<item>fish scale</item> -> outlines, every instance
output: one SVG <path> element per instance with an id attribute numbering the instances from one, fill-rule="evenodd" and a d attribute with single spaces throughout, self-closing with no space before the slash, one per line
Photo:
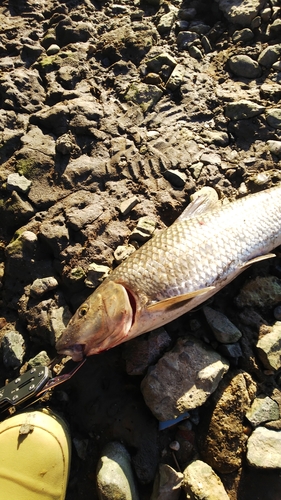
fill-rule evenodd
<path id="1" fill-rule="evenodd" d="M 216 210 L 177 222 L 168 228 L 159 232 L 136 252 L 114 270 L 109 279 L 119 281 L 127 285 L 134 291 L 143 293 L 149 298 L 149 302 L 167 298 L 177 294 L 182 294 L 212 285 L 225 279 L 228 274 L 255 257 L 269 252 L 281 243 L 281 188 L 277 187 L 267 191 L 260 192 L 227 204 Z"/>
<path id="2" fill-rule="evenodd" d="M 262 192 L 254 194 L 216 208 L 218 202 L 202 194 L 192 202 L 172 226 L 157 233 L 147 242 L 114 270 L 77 310 L 56 346 L 59 353 L 71 355 L 74 361 L 78 361 L 89 355 L 96 354 L 169 322 L 196 307 L 218 291 L 254 262 L 274 256 L 270 252 L 281 243 L 281 185 Z"/>

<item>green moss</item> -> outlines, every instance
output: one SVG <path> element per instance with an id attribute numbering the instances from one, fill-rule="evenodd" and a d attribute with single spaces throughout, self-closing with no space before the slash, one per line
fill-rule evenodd
<path id="1" fill-rule="evenodd" d="M 16 166 L 16 170 L 20 175 L 24 175 L 26 178 L 30 178 L 35 175 L 35 171 L 37 170 L 36 163 L 33 159 L 20 159 L 19 161 L 18 159 Z"/>

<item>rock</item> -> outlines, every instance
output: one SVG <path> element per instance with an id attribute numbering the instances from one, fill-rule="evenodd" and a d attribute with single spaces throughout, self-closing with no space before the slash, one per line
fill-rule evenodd
<path id="1" fill-rule="evenodd" d="M 65 225 L 65 221 L 63 215 L 58 215 L 60 216 L 54 217 L 51 221 L 45 220 L 40 226 L 40 234 L 41 236 L 51 249 L 57 258 L 59 254 L 64 248 L 66 248 L 69 242 L 69 231 Z"/>
<path id="2" fill-rule="evenodd" d="M 281 51 L 281 44 L 270 46 L 269 46 L 264 49 L 259 56 L 258 61 L 259 64 L 267 68 L 270 68 L 278 59 L 280 55 Z"/>
<path id="3" fill-rule="evenodd" d="M 54 346 L 56 342 L 66 327 L 72 316 L 68 308 L 60 296 L 59 296 L 54 299 L 43 300 L 36 305 L 29 308 L 26 312 L 27 329 L 32 339 L 35 337 L 48 344 Z"/>
<path id="4" fill-rule="evenodd" d="M 39 278 L 35 280 L 32 284 L 30 288 L 30 294 L 34 297 L 40 297 L 46 293 L 55 289 L 58 287 L 58 282 L 55 278 L 51 276 L 52 277 Z"/>
<path id="5" fill-rule="evenodd" d="M 51 360 L 50 359 L 46 351 L 41 351 L 33 357 L 34 358 L 29 359 L 28 364 L 30 368 L 42 365 L 44 366 L 48 366 Z"/>
<path id="6" fill-rule="evenodd" d="M 55 43 L 51 44 L 47 49 L 46 52 L 48 56 L 57 54 L 60 50 L 60 47 L 56 44 Z"/>
<path id="7" fill-rule="evenodd" d="M 189 45 L 188 49 L 190 56 L 198 60 L 201 60 L 203 58 L 203 54 L 199 47 L 198 47 L 195 45 Z"/>
<path id="8" fill-rule="evenodd" d="M 163 175 L 172 185 L 179 188 L 183 188 L 184 187 L 187 180 L 187 177 L 185 173 L 175 169 L 176 170 L 168 169 L 170 170 L 166 170 Z"/>
<path id="9" fill-rule="evenodd" d="M 203 164 L 220 165 L 221 165 L 221 157 L 219 154 L 210 152 L 206 152 L 201 155 L 200 160 Z"/>
<path id="10" fill-rule="evenodd" d="M 255 427 L 263 423 L 275 420 L 278 420 L 280 416 L 279 407 L 278 403 L 269 397 L 264 395 L 260 395 L 255 398 L 249 410 L 247 411 L 246 416 L 250 423 Z"/>
<path id="11" fill-rule="evenodd" d="M 189 46 L 195 41 L 200 39 L 200 37 L 197 33 L 189 31 L 182 31 L 178 33 L 177 38 L 177 44 L 179 49 L 182 50 L 188 50 Z"/>
<path id="12" fill-rule="evenodd" d="M 277 129 L 281 128 L 281 108 L 270 108 L 272 109 L 268 109 L 266 113 L 266 118 L 267 122 L 272 128 Z"/>
<path id="13" fill-rule="evenodd" d="M 226 500 L 230 500 L 220 479 L 208 464 L 200 460 L 195 460 L 188 465 L 184 470 L 183 475 L 183 488 L 187 496 L 191 500 L 215 500 L 219 499 Z"/>
<path id="14" fill-rule="evenodd" d="M 119 264 L 123 261 L 127 259 L 136 249 L 135 246 L 129 244 L 127 245 L 122 245 L 118 246 L 114 252 L 114 258 L 117 264 Z"/>
<path id="15" fill-rule="evenodd" d="M 239 308 L 256 306 L 257 307 L 264 308 L 273 307 L 278 304 L 281 300 L 281 280 L 275 276 L 259 277 L 259 276 L 249 281 L 243 286 L 235 300 L 236 303 Z"/>
<path id="16" fill-rule="evenodd" d="M 209 325 L 214 334 L 215 338 L 220 342 L 225 344 L 232 343 L 237 341 L 241 338 L 242 334 L 238 328 L 223 314 L 209 307 L 204 307 L 203 310 L 204 314 Z"/>
<path id="17" fill-rule="evenodd" d="M 18 192 L 27 193 L 29 190 L 32 183 L 32 182 L 22 175 L 21 175 L 17 173 L 9 174 L 9 175 L 7 179 L 7 189 L 12 191 L 14 190 Z"/>
<path id="18" fill-rule="evenodd" d="M 259 339 L 256 346 L 257 348 L 258 355 L 262 362 L 265 368 L 269 369 L 278 370 L 281 366 L 281 322 L 277 321 L 270 329 L 271 331 Z"/>
<path id="19" fill-rule="evenodd" d="M 173 71 L 172 72 L 168 80 L 166 85 L 169 90 L 174 91 L 180 87 L 183 81 L 185 73 L 185 68 L 183 65 L 177 64 Z"/>
<path id="20" fill-rule="evenodd" d="M 138 202 L 138 198 L 137 196 L 133 196 L 133 197 L 127 199 L 123 201 L 120 205 L 119 210 L 120 208 L 120 213 L 125 216 L 129 214 L 132 209 L 136 206 Z"/>
<path id="21" fill-rule="evenodd" d="M 246 55 L 233 55 L 228 61 L 230 71 L 234 73 L 234 75 L 250 79 L 258 78 L 261 74 L 261 69 L 258 62 L 254 60 L 250 57 Z"/>
<path id="22" fill-rule="evenodd" d="M 248 439 L 247 448 L 247 460 L 250 466 L 264 469 L 268 469 L 281 468 L 281 431 L 276 431 L 267 429 L 263 427 L 257 427 L 252 434 Z"/>
<path id="23" fill-rule="evenodd" d="M 133 230 L 130 236 L 130 241 L 136 241 L 142 243 L 143 243 L 149 240 L 152 236 L 156 228 L 156 222 L 149 217 L 145 216 L 146 217 L 141 217 L 138 221 L 136 228 Z"/>
<path id="24" fill-rule="evenodd" d="M 150 365 L 155 364 L 164 353 L 171 345 L 171 338 L 163 327 L 161 327 L 144 336 L 144 335 L 134 339 L 128 343 L 124 344 L 123 349 L 123 357 L 126 362 L 126 372 L 130 375 L 144 375 L 147 369 Z"/>
<path id="25" fill-rule="evenodd" d="M 10 368 L 14 369 L 18 368 L 22 365 L 23 359 L 25 352 L 25 344 L 23 336 L 19 332 L 15 330 L 11 330 L 5 334 L 2 340 L 1 346 L 3 355 L 3 362 L 6 368 Z"/>
<path id="26" fill-rule="evenodd" d="M 275 38 L 279 37 L 280 33 L 281 25 L 281 20 L 279 19 L 275 19 L 272 24 L 269 24 L 268 29 L 268 34 L 271 39 L 275 39 Z"/>
<path id="27" fill-rule="evenodd" d="M 267 144 L 270 152 L 275 155 L 281 158 L 281 141 L 274 140 L 271 140 L 267 141 Z"/>
<path id="28" fill-rule="evenodd" d="M 236 343 L 226 344 L 222 344 L 218 347 L 218 351 L 219 351 L 221 355 L 231 359 L 237 362 L 237 358 L 241 357 L 243 354 L 239 343 L 237 341 Z"/>
<path id="29" fill-rule="evenodd" d="M 236 0 L 215 0 L 218 2 L 220 10 L 222 11 L 228 21 L 234 24 L 242 26 L 249 26 L 252 20 L 256 17 L 260 10 L 265 4 L 265 0 L 245 0 L 241 2 L 237 2 Z"/>
<path id="30" fill-rule="evenodd" d="M 201 406 L 215 390 L 220 380 L 227 371 L 229 366 L 227 361 L 223 360 L 220 355 L 210 349 L 200 341 L 196 340 L 192 336 L 187 338 L 178 340 L 174 348 L 163 356 L 154 367 L 153 366 L 141 383 L 141 388 L 146 404 L 158 420 L 163 421 L 172 419 L 177 417 L 186 411 Z"/>
<path id="31" fill-rule="evenodd" d="M 98 496 L 100 500 L 112 500 L 113 498 L 125 500 L 138 500 L 139 497 L 135 486 L 130 457 L 129 453 L 123 445 L 117 442 L 111 442 L 106 445 L 102 452 L 97 468 L 97 486 Z"/>
<path id="32" fill-rule="evenodd" d="M 131 101 L 134 103 L 139 105 L 143 112 L 147 112 L 151 110 L 161 98 L 164 92 L 156 86 L 143 83 L 139 83 L 137 84 L 131 84 L 129 88 L 124 97 L 126 101 Z"/>
<path id="33" fill-rule="evenodd" d="M 261 114 L 265 112 L 265 107 L 258 104 L 252 101 L 245 100 L 241 99 L 240 101 L 228 103 L 225 107 L 225 112 L 226 116 L 232 120 L 248 119 Z"/>
<path id="34" fill-rule="evenodd" d="M 172 71 L 176 68 L 177 64 L 177 63 L 176 59 L 167 52 L 160 52 L 160 53 L 151 59 L 149 59 L 146 63 L 146 68 L 147 72 L 151 72 L 156 73 L 161 75 L 163 79 L 163 81 L 166 81 L 169 76 L 171 75 Z M 165 75 L 164 77 L 163 73 L 165 67 Z"/>
<path id="35" fill-rule="evenodd" d="M 232 38 L 234 43 L 244 42 L 244 43 L 249 41 L 253 39 L 254 38 L 254 34 L 252 30 L 248 28 L 245 28 L 241 30 L 237 30 L 233 33 Z"/>
<path id="36" fill-rule="evenodd" d="M 256 391 L 256 386 L 250 376 L 245 372 L 237 372 L 228 374 L 222 382 L 213 397 L 213 402 L 210 408 L 204 410 L 207 412 L 205 423 L 203 421 L 199 428 L 199 449 L 203 458 L 217 473 L 228 474 L 237 470 L 241 467 L 246 450 L 247 435 L 244 432 L 244 421 L 245 415 L 249 408 Z"/>
<path id="37" fill-rule="evenodd" d="M 157 26 L 157 28 L 160 34 L 162 34 L 166 33 L 170 31 L 176 18 L 178 10 L 171 3 L 169 7 L 170 11 L 163 15 L 162 15 Z"/>
<path id="38" fill-rule="evenodd" d="M 5 108 L 13 110 L 22 113 L 24 112 L 30 114 L 35 113 L 42 108 L 46 97 L 43 83 L 37 70 L 25 68 L 17 68 L 0 77 L 0 88 L 1 98 Z"/>
<path id="39" fill-rule="evenodd" d="M 107 266 L 98 264 L 97 263 L 93 263 L 89 265 L 87 272 L 87 276 L 85 280 L 85 283 L 87 287 L 92 288 L 96 288 L 109 274 L 111 269 Z"/>
<path id="40" fill-rule="evenodd" d="M 161 463 L 159 465 L 159 469 L 154 481 L 152 494 L 149 500 L 178 500 L 181 490 L 181 485 L 183 477 L 183 473 L 177 472 L 171 467 L 167 464 Z"/>

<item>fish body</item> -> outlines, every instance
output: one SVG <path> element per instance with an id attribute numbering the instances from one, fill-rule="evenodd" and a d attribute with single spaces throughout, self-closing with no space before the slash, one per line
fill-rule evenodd
<path id="1" fill-rule="evenodd" d="M 57 344 L 58 352 L 70 355 L 77 361 L 88 355 L 96 354 L 169 322 L 192 309 L 213 295 L 254 262 L 273 256 L 270 252 L 281 243 L 281 185 L 246 197 L 224 205 L 208 202 L 205 195 L 200 196 L 191 203 L 179 218 L 170 227 L 160 231 L 116 268 L 77 310 Z"/>

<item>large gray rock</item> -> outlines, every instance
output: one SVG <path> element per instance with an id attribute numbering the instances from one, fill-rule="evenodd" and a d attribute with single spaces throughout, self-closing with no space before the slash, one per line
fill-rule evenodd
<path id="1" fill-rule="evenodd" d="M 249 57 L 250 56 L 244 55 L 235 55 L 231 57 L 228 62 L 229 68 L 236 76 L 252 79 L 259 77 L 261 74 L 261 69 L 258 62 Z"/>
<path id="2" fill-rule="evenodd" d="M 248 439 L 247 448 L 247 457 L 248 463 L 252 466 L 259 468 L 268 469 L 281 468 L 281 431 L 276 431 L 267 429 L 263 427 L 257 427 L 252 434 Z"/>
<path id="3" fill-rule="evenodd" d="M 170 352 L 166 353 L 150 371 L 143 380 L 141 385 L 141 389 L 146 403 L 158 420 L 163 421 L 172 419 L 177 417 L 188 410 L 201 406 L 214 391 L 217 387 L 219 382 L 229 368 L 228 362 L 221 357 L 218 353 L 210 349 L 203 343 L 190 336 L 183 339 L 179 339 L 174 347 Z"/>
<path id="4" fill-rule="evenodd" d="M 117 442 L 111 442 L 106 445 L 102 452 L 102 454 L 97 467 L 97 489 L 99 500 L 110 500 L 114 499 L 125 500 L 138 500 L 138 494 L 135 485 L 130 460 L 130 455 L 124 446 Z"/>
<path id="5" fill-rule="evenodd" d="M 236 0 L 215 0 L 219 3 L 219 7 L 229 22 L 242 26 L 249 26 L 251 22 L 258 13 L 265 3 L 265 0 L 244 0 L 240 1 Z"/>
<path id="6" fill-rule="evenodd" d="M 190 500 L 230 500 L 220 479 L 208 464 L 200 460 L 195 460 L 186 467 L 184 471 L 183 487 L 187 495 Z"/>

